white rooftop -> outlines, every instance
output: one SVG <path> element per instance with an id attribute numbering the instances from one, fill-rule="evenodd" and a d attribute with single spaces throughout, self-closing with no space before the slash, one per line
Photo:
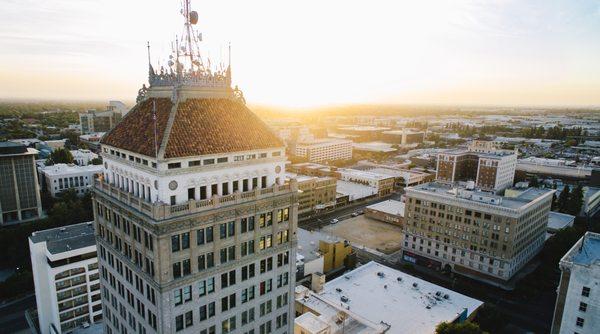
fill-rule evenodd
<path id="1" fill-rule="evenodd" d="M 404 217 L 405 203 L 400 201 L 392 200 L 387 200 L 382 202 L 381 202 L 365 207 L 368 209 L 383 212 L 387 214 L 399 216 Z"/>
<path id="2" fill-rule="evenodd" d="M 339 194 L 344 195 L 348 195 L 350 201 L 351 201 L 371 196 L 377 194 L 377 190 L 376 188 L 348 181 L 337 180 L 336 182 L 337 186 L 336 191 Z"/>
<path id="3" fill-rule="evenodd" d="M 380 142 L 374 141 L 376 142 L 370 142 L 354 143 L 352 147 L 356 150 L 385 153 L 392 152 L 396 151 L 398 149 L 391 147 L 394 145 L 388 143 Z"/>
<path id="4" fill-rule="evenodd" d="M 388 333 L 434 333 L 437 325 L 442 322 L 452 322 L 466 312 L 467 317 L 481 306 L 483 302 L 401 272 L 375 262 L 370 262 L 325 284 L 323 291 L 317 294 L 322 299 L 333 305 L 340 305 L 367 322 L 373 324 L 380 324 L 384 323 L 390 326 Z"/>
<path id="5" fill-rule="evenodd" d="M 47 166 L 42 169 L 42 172 L 46 175 L 50 176 L 57 175 L 77 174 L 89 172 L 94 173 L 102 173 L 103 169 L 103 165 L 91 165 L 83 166 L 63 164 L 54 164 L 56 165 Z"/>

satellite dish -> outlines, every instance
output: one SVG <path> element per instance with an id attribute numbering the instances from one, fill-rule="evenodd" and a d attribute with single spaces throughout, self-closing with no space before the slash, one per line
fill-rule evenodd
<path id="1" fill-rule="evenodd" d="M 193 25 L 196 25 L 198 21 L 198 13 L 195 11 L 191 11 L 189 15 L 189 23 Z"/>

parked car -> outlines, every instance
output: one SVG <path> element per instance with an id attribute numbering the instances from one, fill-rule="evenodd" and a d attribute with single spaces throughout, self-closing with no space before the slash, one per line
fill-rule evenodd
<path id="1" fill-rule="evenodd" d="M 360 214 L 358 212 L 354 212 L 350 215 L 353 217 L 356 217 Z"/>
<path id="2" fill-rule="evenodd" d="M 334 219 L 331 220 L 331 224 L 335 224 L 339 222 L 339 220 L 334 218 Z"/>

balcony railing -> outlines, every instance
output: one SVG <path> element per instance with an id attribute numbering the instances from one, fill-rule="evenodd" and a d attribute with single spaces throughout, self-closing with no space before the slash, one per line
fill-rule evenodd
<path id="1" fill-rule="evenodd" d="M 116 199 L 156 220 L 161 220 L 228 206 L 281 195 L 293 192 L 297 192 L 297 184 L 296 180 L 292 180 L 289 184 L 281 185 L 277 185 L 267 188 L 261 188 L 245 192 L 238 192 L 233 194 L 221 196 L 214 196 L 210 199 L 198 200 L 190 200 L 185 203 L 173 205 L 166 204 L 161 202 L 154 203 L 150 203 L 138 197 L 115 186 L 100 180 L 95 180 L 95 187 L 96 191 Z"/>

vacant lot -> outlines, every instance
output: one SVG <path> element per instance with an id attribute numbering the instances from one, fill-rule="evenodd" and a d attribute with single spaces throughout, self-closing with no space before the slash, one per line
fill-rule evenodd
<path id="1" fill-rule="evenodd" d="M 321 231 L 332 234 L 350 241 L 352 244 L 365 246 L 369 248 L 374 249 L 387 254 L 390 254 L 399 250 L 402 242 L 401 232 L 401 228 L 397 226 L 379 221 L 367 218 L 363 215 L 351 218 L 338 222 L 340 223 L 325 226 Z"/>

